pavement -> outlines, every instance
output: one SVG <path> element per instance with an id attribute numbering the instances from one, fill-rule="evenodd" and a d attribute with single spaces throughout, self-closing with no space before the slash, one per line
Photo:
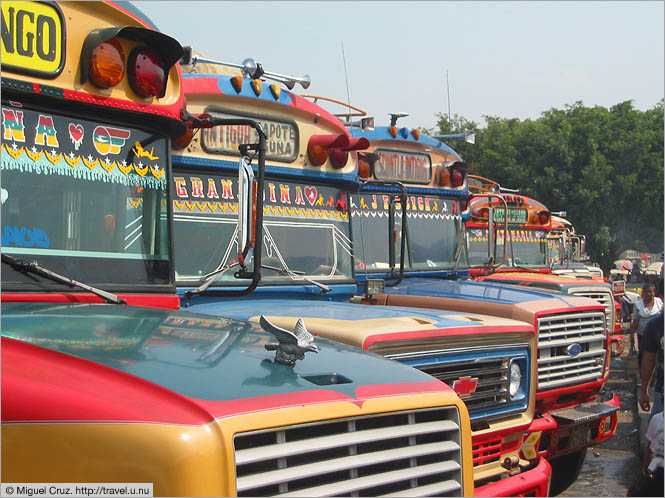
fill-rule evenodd
<path id="1" fill-rule="evenodd" d="M 579 477 L 570 487 L 557 496 L 563 497 L 626 496 L 630 487 L 642 477 L 641 464 L 646 441 L 645 435 L 648 425 L 649 412 L 640 411 L 638 404 L 639 390 L 639 373 L 637 367 L 637 357 L 625 354 L 612 358 L 610 374 L 605 389 L 618 395 L 621 401 L 621 407 L 618 413 L 617 431 L 611 439 L 600 444 L 589 447 L 583 467 Z"/>

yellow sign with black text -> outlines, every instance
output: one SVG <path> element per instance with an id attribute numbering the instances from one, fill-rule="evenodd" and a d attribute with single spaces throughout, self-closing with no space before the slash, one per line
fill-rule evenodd
<path id="1" fill-rule="evenodd" d="M 50 78 L 56 77 L 62 69 L 65 57 L 64 46 L 65 32 L 63 20 L 60 10 L 55 4 L 36 2 L 12 1 L 1 1 L 1 19 L 2 66 L 4 70 L 14 70 L 18 72 L 24 72 Z"/>

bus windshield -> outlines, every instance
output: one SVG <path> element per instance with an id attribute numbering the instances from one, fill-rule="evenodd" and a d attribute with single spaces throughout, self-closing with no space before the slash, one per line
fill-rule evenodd
<path id="1" fill-rule="evenodd" d="M 507 251 L 507 259 L 506 266 L 515 267 L 543 267 L 548 266 L 549 248 L 545 230 L 510 229 L 510 244 Z M 474 266 L 481 266 L 487 263 L 488 239 L 488 230 L 484 228 L 468 228 L 468 241 L 469 265 Z M 504 232 L 499 229 L 496 234 L 496 242 L 495 261 L 499 261 L 503 257 L 504 247 Z"/>
<path id="2" fill-rule="evenodd" d="M 73 119 L 51 113 L 36 112 L 24 107 L 18 108 L 2 106 L 5 133 L 2 156 L 2 252 L 25 260 L 36 261 L 43 266 L 71 278 L 98 285 L 135 286 L 171 283 L 169 259 L 169 234 L 166 173 L 167 157 L 167 140 L 140 130 L 111 126 L 79 118 Z M 10 289 L 14 284 L 37 285 L 38 279 L 2 266 L 2 285 Z"/>
<path id="3" fill-rule="evenodd" d="M 313 278 L 318 281 L 333 280 L 348 280 L 353 278 L 348 204 L 346 195 L 342 190 L 332 187 L 281 181 L 266 181 L 264 193 L 263 246 L 261 276 L 261 284 L 283 284 L 301 281 L 305 278 Z M 175 172 L 174 177 L 174 246 L 177 283 L 199 284 L 214 272 L 226 268 L 230 270 L 220 274 L 215 281 L 219 286 L 243 282 L 234 281 L 234 268 L 237 262 L 237 179 L 214 173 L 195 173 Z"/>
<path id="4" fill-rule="evenodd" d="M 405 259 L 405 269 L 413 271 L 422 270 L 447 270 L 452 269 L 460 263 L 456 259 L 457 248 L 462 234 L 462 224 L 457 201 L 427 196 L 409 196 L 407 204 L 407 253 Z M 354 227 L 354 236 L 356 240 L 356 271 L 389 269 L 389 245 L 394 244 L 397 265 L 400 257 L 400 239 L 402 227 L 400 203 L 395 206 L 395 227 L 398 236 L 389 237 L 388 227 L 389 195 L 362 194 L 354 197 L 353 205 Z"/>

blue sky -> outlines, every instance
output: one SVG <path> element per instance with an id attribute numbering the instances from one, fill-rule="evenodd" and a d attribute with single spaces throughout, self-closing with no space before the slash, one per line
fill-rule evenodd
<path id="1" fill-rule="evenodd" d="M 576 2 L 377 1 L 369 2 L 271 1 L 267 2 L 211 1 L 197 2 L 163 1 L 134 2 L 164 32 L 212 58 L 239 64 L 249 56 L 262 64 L 267 71 L 298 76 L 309 74 L 313 82 L 307 92 L 347 101 L 347 91 L 342 50 L 343 42 L 351 103 L 367 110 L 379 126 L 387 123 L 390 112 L 409 112 L 410 116 L 399 121 L 401 125 L 411 127 L 434 127 L 437 112 L 448 114 L 446 70 L 449 78 L 450 111 L 485 126 L 483 115 L 534 120 L 551 107 L 561 108 L 581 100 L 588 106 L 598 105 L 606 107 L 631 99 L 638 109 L 646 110 L 657 104 L 664 95 L 664 1 L 616 2 L 598 1 Z M 299 86 L 293 91 L 305 93 Z"/>

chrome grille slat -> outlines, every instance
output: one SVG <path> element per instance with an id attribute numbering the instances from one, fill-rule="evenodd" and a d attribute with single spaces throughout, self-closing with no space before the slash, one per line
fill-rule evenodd
<path id="1" fill-rule="evenodd" d="M 546 381 L 542 383 L 542 388 L 543 390 L 548 389 L 557 388 L 573 384 L 577 384 L 585 382 L 589 382 L 597 379 L 598 375 L 595 373 L 587 375 L 578 375 L 573 378 L 563 379 L 558 379 L 551 381 Z M 539 381 L 539 388 L 541 384 Z"/>
<path id="2" fill-rule="evenodd" d="M 454 376 L 458 378 L 465 376 L 475 377 L 478 371 L 478 368 L 465 368 L 463 369 L 455 370 Z M 483 371 L 483 375 L 504 374 L 508 371 L 508 367 L 499 366 L 501 367 L 492 368 L 484 367 Z M 441 364 L 436 364 L 438 365 L 425 366 L 418 368 L 421 370 L 431 375 L 436 371 L 441 369 Z M 450 364 L 445 364 L 446 370 L 449 370 L 451 366 Z"/>
<path id="3" fill-rule="evenodd" d="M 436 443 L 414 446 L 407 446 L 396 449 L 386 450 L 311 463 L 237 478 L 238 491 L 250 488 L 261 487 L 286 481 L 359 467 L 378 464 L 398 460 L 408 459 L 438 453 L 445 453 L 459 451 L 459 445 L 451 441 Z"/>
<path id="4" fill-rule="evenodd" d="M 561 346 L 566 346 L 572 343 L 580 343 L 580 344 L 596 342 L 600 341 L 602 343 L 605 339 L 605 334 L 601 334 L 592 336 L 577 336 L 573 334 L 563 336 L 555 341 L 543 341 L 543 345 L 538 348 L 549 348 Z"/>
<path id="5" fill-rule="evenodd" d="M 570 357 L 564 356 L 558 356 L 558 357 L 543 359 L 538 362 L 539 369 L 545 372 L 557 368 L 565 368 L 569 362 Z M 582 366 L 588 364 L 595 364 L 595 358 L 600 358 L 601 356 L 597 354 L 590 355 L 586 355 L 581 359 L 577 361 L 570 361 L 571 366 Z M 556 364 L 553 366 L 547 366 L 552 364 Z M 588 357 L 590 360 L 585 361 Z"/>
<path id="6" fill-rule="evenodd" d="M 562 330 L 569 331 L 576 330 L 582 332 L 588 332 L 589 330 L 593 330 L 599 325 L 604 323 L 600 316 L 593 320 L 587 320 L 583 322 L 579 321 L 556 324 L 552 324 L 548 326 L 543 327 L 543 333 L 548 334 L 556 334 Z"/>
<path id="7" fill-rule="evenodd" d="M 453 492 L 461 490 L 459 483 L 453 480 L 449 480 L 436 484 L 414 488 L 408 492 L 403 492 L 393 493 L 377 496 L 388 497 L 401 497 L 422 496 L 446 496 Z"/>
<path id="8" fill-rule="evenodd" d="M 557 323 L 553 322 L 543 327 L 543 332 L 548 333 L 557 333 L 555 332 L 562 329 L 567 330 L 575 328 L 579 330 L 584 330 L 597 327 L 600 324 L 604 324 L 602 314 L 595 317 L 586 319 L 572 319 L 568 321 Z"/>
<path id="9" fill-rule="evenodd" d="M 420 435 L 444 430 L 453 431 L 458 430 L 458 426 L 450 421 L 432 422 L 369 430 L 319 437 L 272 446 L 246 449 L 236 451 L 236 463 L 240 465 L 262 461 L 275 458 L 281 458 L 314 451 L 322 447 L 330 448 L 400 437 L 406 437 Z"/>
<path id="10" fill-rule="evenodd" d="M 506 397 L 507 389 L 499 389 L 497 390 L 476 392 L 469 395 L 461 397 L 464 401 L 469 400 L 474 401 L 482 399 L 486 399 L 491 398 L 495 400 L 495 403 L 506 403 Z M 496 399 L 498 395 L 499 399 Z"/>
<path id="11" fill-rule="evenodd" d="M 587 288 L 577 288 L 579 289 L 571 288 L 568 293 L 578 296 L 581 296 L 596 300 L 605 307 L 605 323 L 608 330 L 613 330 L 614 326 L 614 315 L 615 311 L 614 304 L 614 299 L 610 288 L 595 288 L 591 289 Z"/>
<path id="12" fill-rule="evenodd" d="M 592 372 L 596 370 L 596 365 L 593 364 L 596 362 L 588 362 L 584 364 L 577 364 L 569 366 L 565 365 L 559 365 L 547 368 L 542 369 L 549 373 L 551 377 L 558 375 L 564 375 L 570 372 L 573 367 L 576 373 L 588 373 Z"/>
<path id="13" fill-rule="evenodd" d="M 461 496 L 463 488 L 461 458 L 459 414 L 455 406 L 378 414 L 368 416 L 324 421 L 236 434 L 234 441 L 236 461 L 236 493 L 240 496 L 320 496 L 325 495 L 378 496 L 401 492 L 409 496 L 418 496 L 431 486 L 446 491 L 448 496 Z"/>
<path id="14" fill-rule="evenodd" d="M 482 411 L 491 409 L 495 409 L 499 407 L 507 405 L 508 403 L 507 401 L 503 400 L 496 401 L 494 400 L 487 402 L 480 402 L 476 399 L 471 400 L 467 400 L 464 398 L 460 398 L 465 402 L 469 401 L 471 402 L 469 407 L 476 411 Z"/>
<path id="15" fill-rule="evenodd" d="M 411 468 L 388 472 L 367 477 L 349 479 L 345 481 L 339 482 L 331 485 L 317 486 L 302 489 L 295 493 L 283 493 L 278 496 L 309 496 L 313 497 L 328 496 L 338 496 L 342 494 L 346 494 L 371 486 L 381 485 L 390 482 L 427 476 L 438 473 L 444 473 L 459 470 L 459 464 L 452 462 L 441 462 L 422 466 L 415 469 Z M 457 488 L 460 484 L 455 481 L 447 481 L 450 482 L 456 482 Z"/>
<path id="16" fill-rule="evenodd" d="M 595 360 L 604 360 L 606 353 L 605 346 L 606 334 L 604 313 L 597 311 L 565 313 L 539 317 L 537 325 L 538 329 L 538 390 L 552 389 L 566 385 L 578 384 L 600 379 L 603 373 L 603 361 L 599 363 Z M 567 350 L 568 346 L 576 343 L 583 349 L 577 356 L 570 356 Z"/>

